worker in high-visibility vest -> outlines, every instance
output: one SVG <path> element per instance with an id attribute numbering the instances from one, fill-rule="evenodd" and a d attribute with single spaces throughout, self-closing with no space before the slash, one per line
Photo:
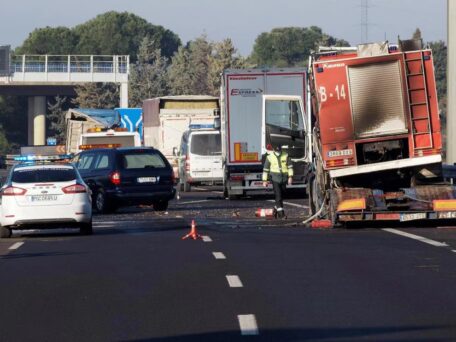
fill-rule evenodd
<path id="1" fill-rule="evenodd" d="M 272 183 L 275 196 L 275 210 L 277 218 L 284 218 L 285 216 L 283 205 L 283 194 L 285 190 L 286 184 L 290 185 L 292 184 L 293 170 L 293 166 L 287 152 L 282 150 L 281 146 L 275 146 L 273 153 L 272 151 L 268 153 L 263 166 L 263 174 L 262 178 L 264 187 L 268 186 L 269 177 Z"/>

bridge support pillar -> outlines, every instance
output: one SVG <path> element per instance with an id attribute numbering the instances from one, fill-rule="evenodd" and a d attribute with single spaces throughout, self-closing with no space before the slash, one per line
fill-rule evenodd
<path id="1" fill-rule="evenodd" d="M 28 98 L 28 145 L 45 145 L 46 135 L 46 96 L 35 96 Z"/>
<path id="2" fill-rule="evenodd" d="M 123 108 L 128 108 L 128 83 L 126 82 L 124 82 L 120 84 L 120 107 Z"/>

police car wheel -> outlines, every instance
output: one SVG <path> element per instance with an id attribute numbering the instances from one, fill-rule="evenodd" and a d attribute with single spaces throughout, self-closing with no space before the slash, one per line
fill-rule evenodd
<path id="1" fill-rule="evenodd" d="M 7 227 L 0 226 L 0 238 L 10 238 L 12 234 L 11 229 Z"/>

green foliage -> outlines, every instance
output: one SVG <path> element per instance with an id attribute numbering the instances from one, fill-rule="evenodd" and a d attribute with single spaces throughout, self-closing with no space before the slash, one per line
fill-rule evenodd
<path id="1" fill-rule="evenodd" d="M 209 93 L 215 96 L 219 96 L 220 91 L 221 77 L 222 72 L 226 69 L 233 68 L 244 68 L 248 66 L 246 60 L 236 53 L 237 51 L 232 42 L 229 38 L 220 42 L 214 43 L 213 48 L 213 52 L 210 58 L 210 65 L 208 79 Z"/>
<path id="2" fill-rule="evenodd" d="M 97 17 L 83 24 L 76 26 L 74 30 L 78 38 L 78 43 L 75 50 L 80 54 L 116 54 L 120 55 L 125 54 L 131 54 L 134 60 L 142 40 L 147 36 L 153 41 L 157 43 L 156 48 L 160 48 L 163 55 L 169 58 L 175 52 L 180 44 L 180 40 L 177 35 L 161 26 L 152 25 L 142 18 L 131 13 L 125 12 L 120 13 L 112 11 L 97 16 Z"/>
<path id="3" fill-rule="evenodd" d="M 222 71 L 227 68 L 241 68 L 247 65 L 245 60 L 238 55 L 230 39 L 226 39 L 221 42 L 208 42 L 207 37 L 203 35 L 195 40 L 188 43 L 186 47 L 180 47 L 178 51 L 174 56 L 171 64 L 169 68 L 169 78 L 171 93 L 174 95 L 191 94 L 196 95 L 211 95 L 218 96 L 219 92 Z"/>
<path id="4" fill-rule="evenodd" d="M 129 104 L 130 106 L 135 107 L 141 106 L 144 99 L 168 95 L 168 78 L 167 69 L 169 60 L 161 55 L 160 49 L 156 48 L 157 44 L 148 37 L 145 37 L 142 42 L 139 51 L 137 62 L 130 67 L 129 92 L 130 97 Z"/>
<path id="5" fill-rule="evenodd" d="M 433 53 L 433 57 L 435 70 L 435 76 L 437 85 L 437 89 L 439 97 L 446 96 L 447 88 L 446 76 L 447 64 L 447 47 L 443 41 L 439 41 L 435 42 L 430 42 L 429 45 Z"/>
<path id="6" fill-rule="evenodd" d="M 259 66 L 282 67 L 302 66 L 306 65 L 308 57 L 313 49 L 320 45 L 349 46 L 348 42 L 334 38 L 322 32 L 321 28 L 314 26 L 306 28 L 296 27 L 275 28 L 269 32 L 262 33 L 256 38 L 252 54 L 250 58 L 253 63 Z"/>
<path id="7" fill-rule="evenodd" d="M 36 29 L 31 33 L 21 46 L 16 49 L 15 54 L 78 54 L 101 55 L 131 55 L 134 62 L 140 44 L 144 37 L 148 36 L 157 44 L 156 48 L 160 48 L 163 55 L 169 58 L 175 53 L 181 43 L 179 38 L 175 33 L 160 26 L 153 25 L 142 18 L 131 13 L 111 11 L 100 15 L 74 28 L 58 27 L 54 28 L 48 27 Z"/>
<path id="8" fill-rule="evenodd" d="M 8 144 L 7 148 L 11 150 L 22 145 L 27 145 L 27 97 L 0 96 L 0 124 L 1 128 L 0 131 L 6 137 Z"/>
<path id="9" fill-rule="evenodd" d="M 48 136 L 56 138 L 58 144 L 65 144 L 65 132 L 66 128 L 65 123 L 65 114 L 69 107 L 69 100 L 65 97 L 56 96 L 52 101 L 48 102 L 48 108 L 49 112 L 47 118 L 50 123 L 50 131 Z"/>
<path id="10" fill-rule="evenodd" d="M 55 28 L 49 27 L 39 28 L 30 33 L 28 37 L 24 42 L 21 47 L 18 47 L 15 51 L 15 55 L 26 54 L 51 54 L 58 55 L 71 54 L 75 53 L 75 49 L 78 39 L 74 31 L 65 27 L 57 27 Z"/>
<path id="11" fill-rule="evenodd" d="M 76 98 L 72 100 L 72 104 L 76 105 L 76 107 L 83 108 L 106 109 L 112 109 L 119 106 L 119 86 L 115 84 L 111 83 L 86 83 L 78 85 L 75 89 L 77 96 Z"/>

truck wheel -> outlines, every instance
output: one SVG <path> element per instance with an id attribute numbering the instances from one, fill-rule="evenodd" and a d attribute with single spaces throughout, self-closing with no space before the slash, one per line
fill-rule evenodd
<path id="1" fill-rule="evenodd" d="M 166 201 L 161 201 L 155 202 L 153 203 L 153 207 L 155 211 L 166 211 L 168 207 L 168 201 L 164 200 Z"/>
<path id="2" fill-rule="evenodd" d="M 10 228 L 2 226 L 0 226 L 0 238 L 10 238 L 12 234 L 12 232 Z"/>
<path id="3" fill-rule="evenodd" d="M 87 223 L 81 223 L 80 226 L 80 234 L 85 235 L 91 235 L 93 232 L 93 228 L 92 221 L 91 221 Z"/>

